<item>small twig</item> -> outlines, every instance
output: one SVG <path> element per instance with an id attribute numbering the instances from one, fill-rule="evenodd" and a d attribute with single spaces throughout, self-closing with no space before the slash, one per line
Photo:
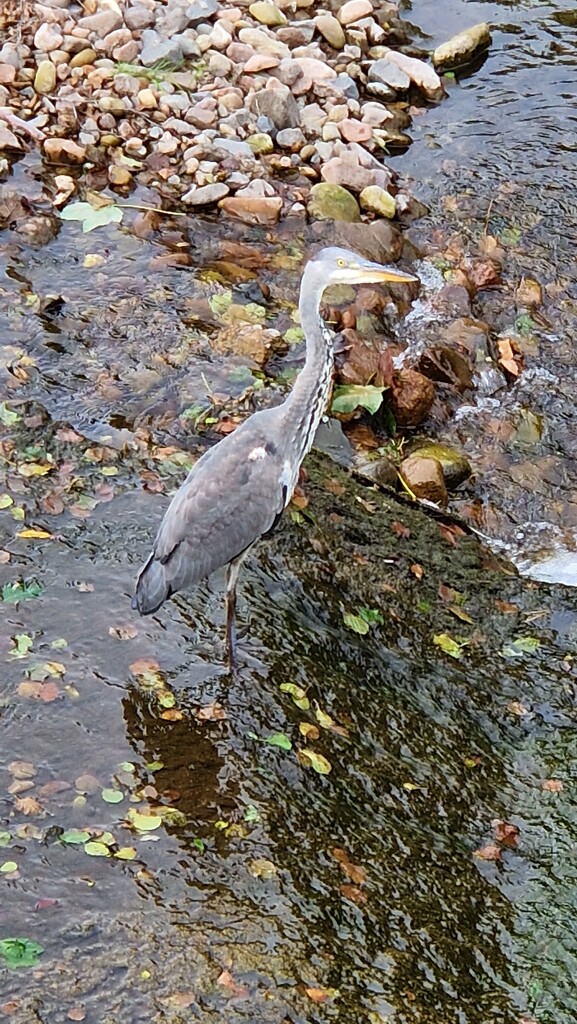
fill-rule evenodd
<path id="1" fill-rule="evenodd" d="M 170 211 L 150 206 L 135 204 L 125 203 L 123 204 L 115 204 L 121 209 L 127 209 L 125 208 L 134 209 L 140 211 L 149 211 L 164 215 L 180 217 L 178 216 L 187 217 L 186 213 L 174 211 Z"/>

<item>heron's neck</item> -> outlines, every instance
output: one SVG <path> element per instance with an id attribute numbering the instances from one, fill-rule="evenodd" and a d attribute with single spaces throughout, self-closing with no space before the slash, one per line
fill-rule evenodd
<path id="1" fill-rule="evenodd" d="M 287 412 L 286 424 L 293 443 L 293 450 L 298 449 L 299 464 L 310 449 L 318 426 L 326 409 L 332 385 L 332 376 L 334 361 L 332 338 L 320 315 L 320 303 L 323 287 L 307 279 L 306 269 L 301 284 L 299 308 L 302 329 L 306 340 L 306 361 L 285 404 Z"/>

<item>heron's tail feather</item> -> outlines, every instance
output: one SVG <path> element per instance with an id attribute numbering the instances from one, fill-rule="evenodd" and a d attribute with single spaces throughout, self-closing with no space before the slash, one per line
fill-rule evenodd
<path id="1" fill-rule="evenodd" d="M 172 587 L 168 579 L 165 566 L 151 554 L 138 576 L 135 592 L 132 601 L 132 608 L 136 610 L 142 615 L 150 614 L 158 610 L 164 602 L 172 593 Z"/>

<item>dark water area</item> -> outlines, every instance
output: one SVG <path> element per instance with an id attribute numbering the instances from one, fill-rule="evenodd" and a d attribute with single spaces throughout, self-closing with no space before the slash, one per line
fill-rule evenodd
<path id="1" fill-rule="evenodd" d="M 143 622 L 129 611 L 133 579 L 173 487 L 204 440 L 184 428 L 178 413 L 190 406 L 192 423 L 211 410 L 207 392 L 244 407 L 263 391 L 259 370 L 210 352 L 216 265 L 228 257 L 209 223 L 198 230 L 193 273 L 150 260 L 179 248 L 179 228 L 160 242 L 113 229 L 99 239 L 67 223 L 53 244 L 31 251 L 11 240 L 1 253 L 2 367 L 21 368 L 28 407 L 17 424 L 17 468 L 9 464 L 1 524 L 10 562 L 0 564 L 1 585 L 26 587 L 28 599 L 1 605 L 0 940 L 20 936 L 45 947 L 35 966 L 0 971 L 0 1013 L 17 1024 L 239 1022 L 250 1024 L 573 1024 L 577 1016 L 575 906 L 577 901 L 576 690 L 577 601 L 572 589 L 523 580 L 469 535 L 359 485 L 317 456 L 310 461 L 306 509 L 293 511 L 246 568 L 240 601 L 242 673 L 232 682 L 224 670 L 222 580 L 218 576 Z M 570 4 L 421 3 L 403 8 L 417 44 L 428 49 L 479 19 L 492 21 L 495 40 L 484 64 L 451 84 L 447 101 L 414 117 L 412 148 L 391 162 L 431 208 L 418 232 L 452 231 L 474 248 L 487 223 L 494 234 L 515 228 L 502 273 L 510 280 L 531 276 L 551 287 L 524 377 L 512 389 L 476 398 L 445 434 L 466 450 L 477 472 L 470 500 L 493 510 L 494 538 L 513 548 L 518 531 L 544 523 L 545 547 L 567 526 L 574 497 L 575 162 L 576 21 Z M 252 248 L 256 283 L 277 283 L 269 311 L 288 329 L 302 257 L 302 238 L 269 238 L 265 264 L 258 262 L 262 236 L 248 232 L 234 241 Z M 490 433 L 525 407 L 542 414 L 547 426 L 531 451 L 512 447 L 497 462 Z M 506 330 L 520 312 L 498 291 L 480 299 L 477 314 Z M 510 466 L 557 459 L 544 488 L 515 486 Z M 363 607 L 381 614 L 365 636 L 350 631 L 343 618 Z M 260 300 L 234 284 L 234 304 Z M 46 529 L 51 538 L 17 536 L 25 528 Z M 16 410 L 21 391 L 1 395 Z M 14 176 L 30 189 L 30 177 L 21 166 Z"/>

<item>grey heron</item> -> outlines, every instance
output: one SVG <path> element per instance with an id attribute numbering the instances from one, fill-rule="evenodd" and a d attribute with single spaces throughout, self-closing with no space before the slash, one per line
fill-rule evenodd
<path id="1" fill-rule="evenodd" d="M 301 325 L 306 341 L 306 361 L 287 399 L 278 406 L 257 412 L 200 457 L 174 496 L 161 523 L 151 553 L 138 575 L 132 606 L 143 615 L 155 613 L 170 596 L 195 584 L 222 566 L 228 566 L 226 588 L 226 637 L 229 667 L 233 672 L 236 667 L 236 641 L 235 620 L 236 588 L 241 564 L 255 543 L 273 529 L 292 496 L 303 460 L 311 447 L 331 391 L 334 359 L 332 337 L 321 318 L 320 305 L 324 290 L 332 284 L 397 283 L 417 281 L 415 277 L 390 266 L 373 263 L 343 248 L 324 248 L 307 263 L 301 281 L 299 304 Z"/>

